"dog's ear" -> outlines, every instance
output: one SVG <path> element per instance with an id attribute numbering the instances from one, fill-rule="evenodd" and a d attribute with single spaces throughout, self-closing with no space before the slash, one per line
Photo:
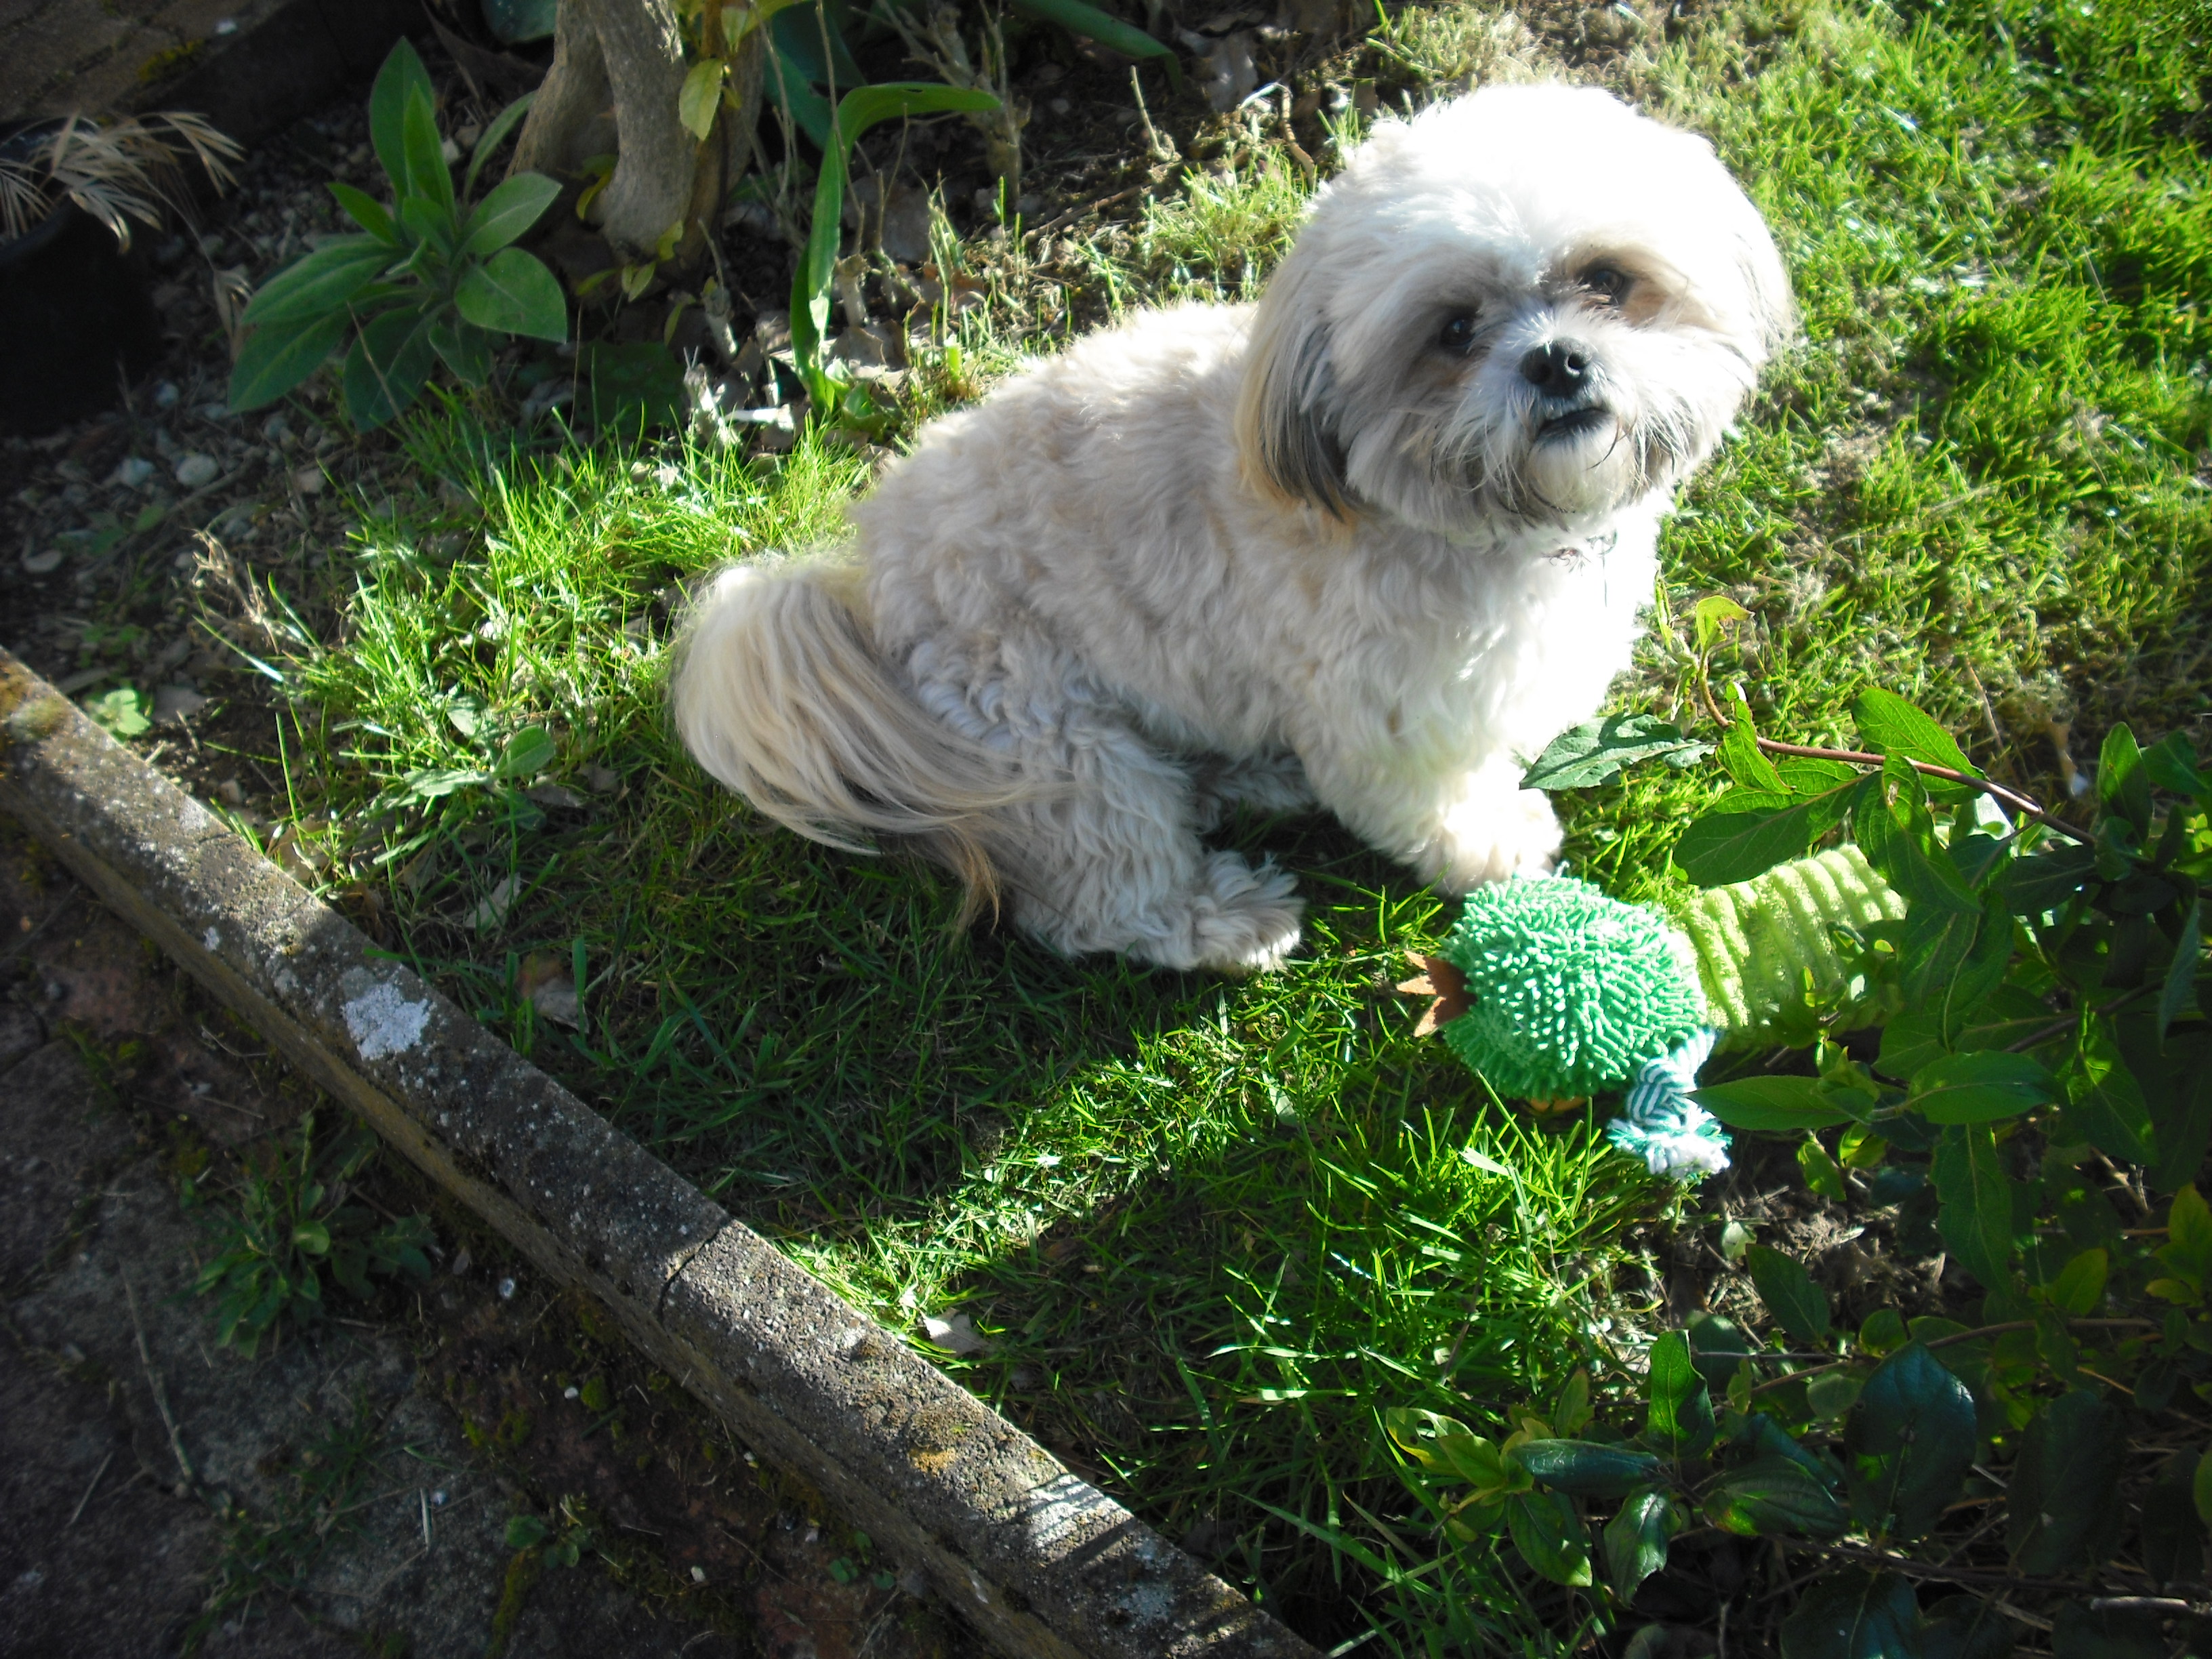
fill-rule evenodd
<path id="1" fill-rule="evenodd" d="M 1787 270 L 1770 233 L 1753 209 L 1748 215 L 1750 222 L 1740 233 L 1737 258 L 1748 302 L 1750 319 L 1768 356 L 1788 346 L 1797 335 L 1798 315 Z"/>
<path id="2" fill-rule="evenodd" d="M 1237 441 L 1245 475 L 1254 484 L 1289 501 L 1312 504 L 1341 520 L 1349 521 L 1353 512 L 1346 481 L 1346 457 L 1328 414 L 1333 383 L 1328 327 L 1306 289 L 1303 268 L 1293 255 L 1263 295 L 1255 319 L 1237 417 Z"/>

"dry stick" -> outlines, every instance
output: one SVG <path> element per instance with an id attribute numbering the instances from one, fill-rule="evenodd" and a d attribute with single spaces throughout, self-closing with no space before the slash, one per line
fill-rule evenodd
<path id="1" fill-rule="evenodd" d="M 176 1420 L 167 1401 L 165 1389 L 157 1372 L 154 1369 L 131 1280 L 126 1273 L 123 1278 L 139 1354 L 158 1411 L 169 1436 L 172 1449 L 188 1487 L 197 1478 L 183 1444 Z"/>
<path id="2" fill-rule="evenodd" d="M 1080 218 L 1140 195 L 1151 186 L 1140 184 L 1068 210 L 1048 222 L 1024 233 L 1024 240 L 1045 238 Z"/>
<path id="3" fill-rule="evenodd" d="M 107 1468 L 113 1460 L 115 1454 L 112 1449 L 100 1465 L 87 1488 L 62 1530 L 65 1532 L 75 1524 L 91 1499 Z"/>

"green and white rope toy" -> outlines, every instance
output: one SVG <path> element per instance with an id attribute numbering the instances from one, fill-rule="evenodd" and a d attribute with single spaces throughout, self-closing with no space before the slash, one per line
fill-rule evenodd
<path id="1" fill-rule="evenodd" d="M 1626 1088 L 1623 1115 L 1607 1126 L 1608 1139 L 1659 1176 L 1692 1181 L 1728 1167 L 1728 1138 L 1715 1120 L 1689 1098 L 1699 1071 L 1716 1048 L 1771 1040 L 1786 1030 L 1786 1014 L 1814 1000 L 1846 1011 L 1832 1030 L 1870 1024 L 1883 1012 L 1850 977 L 1835 933 L 1902 916 L 1903 903 L 1849 845 L 1789 862 L 1748 882 L 1703 893 L 1678 923 L 1654 908 L 1622 902 L 1571 877 L 1516 880 L 1477 890 L 1437 957 L 1464 980 L 1465 1007 L 1437 1026 L 1449 1046 L 1502 1095 L 1547 1105 Z M 1457 1006 L 1459 987 L 1450 986 L 1443 1000 Z"/>

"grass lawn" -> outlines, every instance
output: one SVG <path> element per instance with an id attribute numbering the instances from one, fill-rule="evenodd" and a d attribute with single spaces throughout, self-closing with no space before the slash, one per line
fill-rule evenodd
<path id="1" fill-rule="evenodd" d="M 630 1131 L 893 1328 L 958 1309 L 988 1346 L 945 1361 L 963 1381 L 1328 1645 L 1367 1630 L 1366 1588 L 1262 1504 L 1355 1531 L 1402 1509 L 1376 1412 L 1416 1405 L 1488 1422 L 1584 1361 L 1620 1383 L 1667 1312 L 1652 1240 L 1718 1223 L 1712 1200 L 1655 1185 L 1578 1123 L 1540 1129 L 1412 1028 L 1417 1006 L 1388 990 L 1451 921 L 1446 906 L 1324 820 L 1237 824 L 1233 841 L 1296 869 L 1310 906 L 1304 954 L 1283 973 L 1242 983 L 1054 959 L 1007 933 L 951 933 L 957 894 L 927 867 L 831 853 L 769 828 L 707 781 L 669 740 L 659 693 L 673 586 L 733 556 L 831 539 L 866 465 L 811 440 L 780 463 L 518 437 L 490 403 L 416 420 L 406 439 L 424 488 L 362 531 L 334 607 L 280 663 L 294 843 L 357 916 Z M 1743 682 L 1766 730 L 1805 742 L 1843 735 L 1850 696 L 1878 683 L 1936 710 L 1994 773 L 2063 799 L 2052 721 L 2095 737 L 2124 714 L 2146 739 L 2208 714 L 2212 538 L 2212 209 L 2201 45 L 2175 7 L 1966 0 L 1908 9 L 1826 2 L 1698 11 L 1593 71 L 1713 139 L 1771 218 L 1796 278 L 1807 333 L 1671 524 L 1656 627 L 1620 702 L 1690 718 L 1680 620 L 1698 596 L 1725 592 L 1750 610 L 1717 666 Z M 915 416 L 975 392 L 1022 348 L 1045 349 L 1082 319 L 1176 292 L 1246 292 L 1283 244 L 1304 186 L 1276 122 L 1218 123 L 1226 159 L 1122 229 L 969 255 L 993 296 L 910 383 Z M 1630 898 L 1677 892 L 1668 848 L 1712 781 L 1669 773 L 1571 803 L 1569 866 Z M 1480 8 L 1396 13 L 1368 48 L 1383 95 L 1544 64 L 1543 47 Z M 557 746 L 533 796 L 488 779 L 514 733 L 537 724 Z M 1501 1572 L 1490 1615 L 1514 1641 L 1557 1644 Z M 528 991 L 565 973 L 581 992 L 578 1030 L 545 1022 Z"/>

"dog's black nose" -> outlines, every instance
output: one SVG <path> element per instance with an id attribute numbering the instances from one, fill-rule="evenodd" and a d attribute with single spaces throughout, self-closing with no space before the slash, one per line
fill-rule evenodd
<path id="1" fill-rule="evenodd" d="M 1583 349 L 1573 343 L 1556 341 L 1528 351 L 1520 361 L 1519 369 L 1523 378 L 1543 392 L 1554 396 L 1565 396 L 1578 391 L 1587 377 L 1589 359 Z"/>

